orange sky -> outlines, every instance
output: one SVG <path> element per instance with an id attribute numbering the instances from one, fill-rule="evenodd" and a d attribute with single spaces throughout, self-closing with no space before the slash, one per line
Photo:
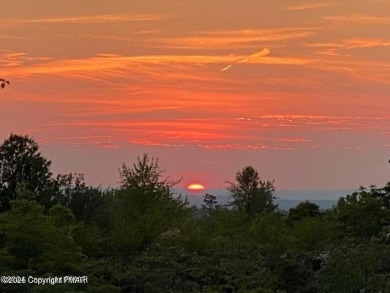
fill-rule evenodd
<path id="1" fill-rule="evenodd" d="M 11 132 L 29 134 L 39 142 L 45 155 L 52 159 L 54 172 L 82 172 L 90 184 L 115 185 L 119 180 L 117 169 L 123 162 L 131 163 L 144 152 L 159 157 L 162 168 L 173 178 L 184 176 L 183 183 L 199 181 L 208 188 L 225 188 L 225 180 L 233 180 L 235 172 L 248 164 L 254 165 L 265 179 L 276 179 L 276 188 L 357 188 L 361 185 L 385 184 L 390 178 L 390 84 L 390 0 L 302 1 L 150 0 L 118 1 L 81 1 L 66 5 L 62 1 L 15 0 L 0 4 L 0 77 L 11 81 L 11 85 L 0 92 L 0 137 L 6 138 Z"/>

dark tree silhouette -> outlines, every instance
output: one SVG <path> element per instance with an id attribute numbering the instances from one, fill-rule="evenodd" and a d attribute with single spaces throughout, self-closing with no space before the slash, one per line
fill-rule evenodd
<path id="1" fill-rule="evenodd" d="M 9 200 L 15 199 L 17 194 L 18 186 L 22 186 L 34 194 L 36 200 L 42 203 L 44 202 L 43 196 L 45 192 L 49 190 L 52 184 L 50 168 L 51 162 L 41 155 L 38 144 L 31 137 L 11 134 L 0 147 L 0 197 L 2 205 L 2 209 L 6 209 L 9 204 Z"/>
<path id="2" fill-rule="evenodd" d="M 292 208 L 290 208 L 288 218 L 291 220 L 300 220 L 305 218 L 309 218 L 318 216 L 321 214 L 320 211 L 319 206 L 307 200 L 306 201 L 299 203 L 296 207 Z"/>
<path id="3" fill-rule="evenodd" d="M 228 182 L 230 184 L 228 190 L 231 194 L 233 198 L 232 204 L 238 208 L 244 210 L 249 216 L 263 212 L 270 212 L 276 210 L 276 205 L 272 202 L 275 198 L 274 193 L 275 187 L 274 189 L 273 181 L 262 181 L 257 171 L 252 166 L 248 166 L 236 174 L 236 183 Z"/>
<path id="4" fill-rule="evenodd" d="M 210 194 L 206 193 L 206 194 L 203 200 L 202 209 L 207 211 L 208 214 L 215 210 L 219 207 L 218 202 L 215 195 Z"/>

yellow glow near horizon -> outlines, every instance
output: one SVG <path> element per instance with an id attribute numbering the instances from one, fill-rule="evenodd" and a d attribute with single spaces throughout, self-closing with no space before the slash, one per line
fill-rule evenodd
<path id="1" fill-rule="evenodd" d="M 193 191 L 201 191 L 205 189 L 205 188 L 202 184 L 196 183 L 192 184 L 191 184 L 187 186 L 187 189 Z"/>

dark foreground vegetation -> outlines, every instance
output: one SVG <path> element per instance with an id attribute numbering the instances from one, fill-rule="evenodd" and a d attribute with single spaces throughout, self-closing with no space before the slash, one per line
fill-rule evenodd
<path id="1" fill-rule="evenodd" d="M 190 208 L 185 199 L 173 194 L 171 189 L 177 182 L 165 178 L 156 159 L 143 155 L 130 167 L 123 165 L 120 170 L 120 188 L 103 190 L 99 187 L 87 186 L 79 173 L 54 176 L 50 173 L 51 162 L 42 156 L 35 141 L 28 137 L 11 134 L 0 147 L 0 264 L 1 276 L 88 276 L 88 284 L 62 284 L 41 286 L 30 284 L 0 284 L 0 292 L 263 292 L 311 292 L 390 292 L 390 183 L 382 188 L 372 186 L 341 198 L 334 210 L 322 211 L 314 203 L 304 202 L 286 213 L 280 212 L 274 202 L 274 184 L 270 181 L 263 181 L 253 167 L 246 167 L 236 174 L 236 181 L 229 184 L 228 189 L 234 199 L 229 206 L 220 206 L 213 195 L 205 194 L 202 209 Z"/>

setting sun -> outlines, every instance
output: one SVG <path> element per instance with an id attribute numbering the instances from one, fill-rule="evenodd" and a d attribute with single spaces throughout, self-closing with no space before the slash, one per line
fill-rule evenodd
<path id="1" fill-rule="evenodd" d="M 193 191 L 201 191 L 205 189 L 205 188 L 202 184 L 194 183 L 196 184 L 191 184 L 187 186 L 187 189 Z"/>

